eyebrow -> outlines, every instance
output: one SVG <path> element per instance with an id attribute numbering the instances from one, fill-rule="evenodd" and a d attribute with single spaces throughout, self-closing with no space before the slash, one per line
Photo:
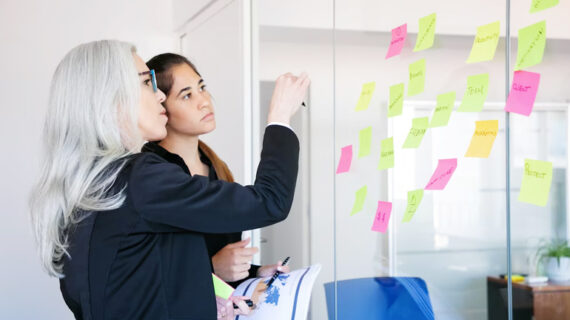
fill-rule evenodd
<path id="1" fill-rule="evenodd" d="M 180 96 L 184 91 L 188 91 L 192 89 L 189 85 L 188 87 L 185 87 L 181 89 L 177 95 L 178 96 Z M 198 86 L 204 82 L 203 78 L 202 80 L 201 78 L 198 83 Z"/>

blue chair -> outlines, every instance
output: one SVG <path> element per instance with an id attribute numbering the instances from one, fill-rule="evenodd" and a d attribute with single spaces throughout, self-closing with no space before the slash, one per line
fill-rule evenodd
<path id="1" fill-rule="evenodd" d="M 422 279 L 410 277 L 377 277 L 343 280 L 337 282 L 337 291 L 338 315 L 337 319 L 342 320 L 356 319 L 360 320 L 373 319 L 402 320 L 433 320 L 434 316 L 426 284 Z M 334 320 L 334 282 L 324 284 L 327 303 L 328 318 Z"/>

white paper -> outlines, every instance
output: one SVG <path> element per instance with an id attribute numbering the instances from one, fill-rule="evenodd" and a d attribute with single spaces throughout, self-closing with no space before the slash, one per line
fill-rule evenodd
<path id="1" fill-rule="evenodd" d="M 314 282 L 320 271 L 321 265 L 317 264 L 304 268 L 293 271 L 287 274 L 281 274 L 273 283 L 269 290 L 265 290 L 266 284 L 270 278 L 259 278 L 249 279 L 241 283 L 235 291 L 233 296 L 248 296 L 256 305 L 256 309 L 249 316 L 237 316 L 236 320 L 256 319 L 263 320 L 271 319 L 273 320 L 288 319 L 303 320 L 307 318 L 312 289 Z"/>

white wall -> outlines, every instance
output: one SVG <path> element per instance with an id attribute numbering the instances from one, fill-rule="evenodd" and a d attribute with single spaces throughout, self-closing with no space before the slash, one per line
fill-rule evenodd
<path id="1" fill-rule="evenodd" d="M 0 136 L 5 137 L 0 166 L 2 172 L 0 180 L 0 209 L 3 220 L 0 226 L 0 253 L 2 260 L 0 271 L 0 319 L 69 319 L 73 318 L 60 295 L 58 281 L 43 273 L 36 255 L 30 228 L 27 202 L 30 189 L 38 171 L 41 143 L 40 137 L 48 95 L 48 90 L 52 74 L 58 62 L 72 47 L 88 41 L 111 38 L 129 41 L 136 44 L 143 59 L 148 59 L 158 53 L 175 50 L 176 44 L 172 31 L 172 13 L 170 1 L 160 1 L 140 0 L 135 2 L 124 0 L 78 1 L 70 0 L 34 1 L 1 0 L 0 5 L 0 69 L 2 73 L 0 80 L 0 95 L 3 99 L 0 120 Z"/>
<path id="2" fill-rule="evenodd" d="M 437 34 L 463 35 L 475 32 L 475 27 L 499 20 L 505 22 L 506 2 L 495 0 L 481 0 L 476 2 L 440 0 L 423 1 L 411 0 L 389 1 L 365 0 L 334 0 L 336 16 L 336 28 L 342 30 L 367 31 L 390 31 L 401 24 L 408 23 L 408 32 L 416 33 L 418 29 L 418 19 L 434 12 L 438 15 L 436 30 Z M 288 1 L 272 0 L 259 1 L 260 5 L 260 25 L 271 26 L 326 29 L 331 29 L 333 17 L 333 0 L 292 0 Z M 548 11 L 532 14 L 528 14 L 532 0 L 518 0 L 511 1 L 512 31 L 542 20 L 548 15 Z M 549 16 L 547 35 L 551 39 L 558 38 L 568 39 L 570 35 L 570 27 L 566 22 L 566 14 L 560 14 L 556 16 Z M 570 2 L 560 1 L 557 7 L 550 9 L 565 13 L 570 12 Z M 503 29 L 501 35 L 505 35 Z"/>

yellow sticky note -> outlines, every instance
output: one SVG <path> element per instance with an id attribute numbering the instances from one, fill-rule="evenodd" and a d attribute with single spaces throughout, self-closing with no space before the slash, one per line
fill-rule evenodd
<path id="1" fill-rule="evenodd" d="M 541 206 L 546 206 L 548 200 L 552 179 L 553 171 L 553 167 L 551 162 L 537 160 L 525 159 L 524 173 L 523 174 L 522 183 L 518 199 L 519 201 Z"/>
<path id="2" fill-rule="evenodd" d="M 381 142 L 381 150 L 380 161 L 378 166 L 378 170 L 382 170 L 395 167 L 394 166 L 394 150 L 393 137 L 388 138 L 384 139 Z"/>
<path id="3" fill-rule="evenodd" d="M 559 4 L 559 0 L 533 0 L 531 5 L 530 12 L 531 13 L 533 13 L 541 11 L 555 6 Z"/>
<path id="4" fill-rule="evenodd" d="M 387 117 L 393 117 L 402 114 L 403 108 L 404 84 L 404 83 L 394 85 L 389 88 L 390 94 L 390 101 L 388 107 L 388 112 Z"/>
<path id="5" fill-rule="evenodd" d="M 436 13 L 432 14 L 419 19 L 419 30 L 415 46 L 413 50 L 414 52 L 424 50 L 429 48 L 433 46 L 435 33 L 436 21 Z"/>
<path id="6" fill-rule="evenodd" d="M 448 124 L 451 114 L 453 110 L 455 101 L 456 94 L 454 91 L 447 93 L 441 94 L 437 96 L 437 103 L 429 126 L 430 128 L 446 126 Z"/>
<path id="7" fill-rule="evenodd" d="M 518 36 L 517 61 L 514 71 L 524 69 L 540 63 L 543 57 L 546 41 L 546 23 L 545 20 L 518 30 Z"/>
<path id="8" fill-rule="evenodd" d="M 429 125 L 429 121 L 428 117 L 423 117 L 421 118 L 414 118 L 412 121 L 412 127 L 404 143 L 403 148 L 416 148 L 420 145 Z"/>
<path id="9" fill-rule="evenodd" d="M 475 37 L 470 55 L 468 59 L 467 58 L 467 63 L 471 63 L 492 60 L 494 57 L 499 39 L 500 33 L 500 20 L 492 23 L 477 28 L 477 33 Z"/>
<path id="10" fill-rule="evenodd" d="M 419 189 L 417 190 L 409 191 L 407 195 L 407 205 L 402 222 L 407 222 L 411 221 L 412 218 L 417 210 L 418 207 L 423 197 L 424 191 L 423 189 Z"/>
<path id="11" fill-rule="evenodd" d="M 371 126 L 364 129 L 360 130 L 359 135 L 359 146 L 358 157 L 360 158 L 366 156 L 370 154 L 371 141 L 372 137 L 372 128 Z"/>
<path id="12" fill-rule="evenodd" d="M 482 110 L 485 101 L 488 93 L 489 77 L 488 72 L 483 74 L 474 75 L 467 77 L 467 86 L 461 103 L 457 111 L 460 112 L 478 112 Z"/>
<path id="13" fill-rule="evenodd" d="M 425 59 L 421 59 L 409 65 L 409 75 L 408 92 L 408 96 L 413 96 L 421 93 L 424 91 L 426 68 L 426 63 Z"/>
<path id="14" fill-rule="evenodd" d="M 214 274 L 212 274 L 212 278 L 214 286 L 215 294 L 217 296 L 223 299 L 227 299 L 232 296 L 234 290 L 235 289 Z"/>
<path id="15" fill-rule="evenodd" d="M 468 149 L 465 155 L 467 157 L 488 158 L 494 143 L 496 137 L 498 132 L 498 120 L 488 120 L 484 121 L 476 121 L 475 123 L 476 127 Z"/>
<path id="16" fill-rule="evenodd" d="M 356 106 L 355 111 L 362 111 L 367 109 L 372 98 L 375 88 L 376 83 L 374 82 L 371 82 L 363 84 L 360 97 L 358 101 Z"/>
<path id="17" fill-rule="evenodd" d="M 367 187 L 366 185 L 356 191 L 355 200 L 351 213 L 351 216 L 361 211 L 363 208 L 367 193 Z"/>

